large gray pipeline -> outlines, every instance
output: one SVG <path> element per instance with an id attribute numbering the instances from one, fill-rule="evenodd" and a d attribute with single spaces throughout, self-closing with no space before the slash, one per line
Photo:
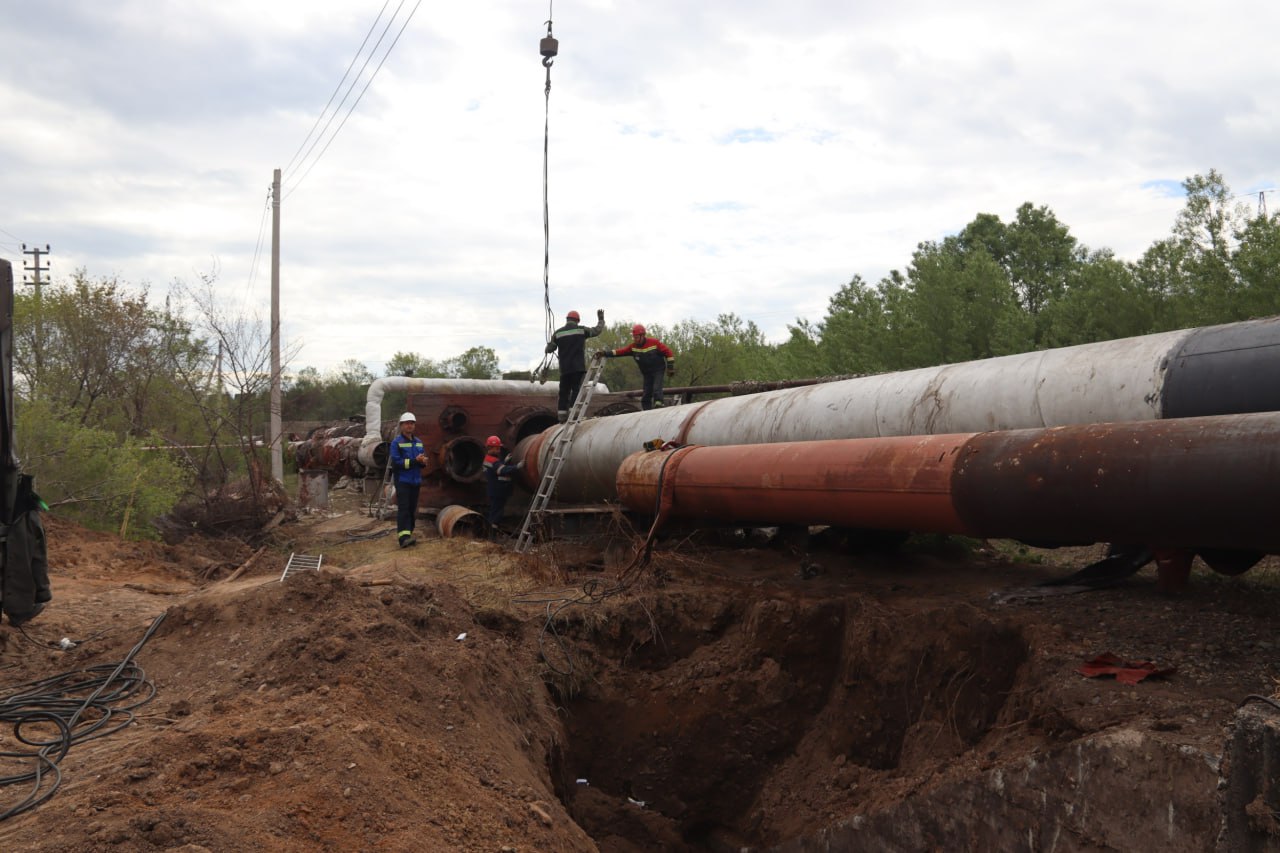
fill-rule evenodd
<path id="1" fill-rule="evenodd" d="M 1280 410 L 1280 320 L 1272 319 L 1178 331 L 861 378 L 586 421 L 580 425 L 557 483 L 557 500 L 588 503 L 616 499 L 616 471 L 626 457 L 654 438 L 700 445 L 739 445 L 888 436 L 960 433 Z M 529 479 L 544 470 L 556 428 L 523 443 L 520 452 L 536 454 L 538 464 L 525 469 Z"/>

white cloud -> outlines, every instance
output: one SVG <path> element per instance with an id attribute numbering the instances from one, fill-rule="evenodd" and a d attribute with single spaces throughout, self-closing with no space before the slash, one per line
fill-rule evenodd
<path id="1" fill-rule="evenodd" d="M 981 211 L 1009 218 L 1024 201 L 1049 206 L 1085 244 L 1131 258 L 1168 233 L 1181 200 L 1161 188 L 1216 167 L 1239 193 L 1275 186 L 1280 74 L 1267 62 L 1280 8 L 1261 3 L 952 4 L 922 0 L 872 7 L 829 0 L 710 0 L 696 4 L 563 1 L 553 8 L 561 52 L 551 72 L 550 127 L 551 300 L 557 318 L 569 308 L 662 325 L 734 311 L 779 340 L 796 317 L 820 320 L 829 296 L 856 273 L 871 281 L 908 263 L 915 244 L 956 231 Z M 77 268 L 156 286 L 218 271 L 220 293 L 267 315 L 268 247 L 255 254 L 272 169 L 286 166 L 342 76 L 381 3 L 311 2 L 188 4 L 54 0 L 37 16 L 10 12 L 0 68 L 1 253 L 17 262 L 15 240 L 52 244 L 55 277 Z M 507 369 L 529 368 L 542 357 L 542 170 L 545 72 L 537 54 L 546 8 L 506 2 L 423 5 L 337 138 L 310 172 L 288 171 L 282 215 L 282 299 L 285 338 L 303 348 L 296 364 L 328 369 L 353 356 L 377 371 L 398 350 L 444 359 L 473 346 L 493 346 Z"/>

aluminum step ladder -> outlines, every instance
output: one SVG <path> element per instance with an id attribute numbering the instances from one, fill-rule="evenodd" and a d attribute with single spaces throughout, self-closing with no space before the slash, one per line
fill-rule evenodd
<path id="1" fill-rule="evenodd" d="M 370 496 L 368 507 L 368 515 L 373 518 L 381 520 L 392 515 L 391 508 L 392 502 L 390 494 L 394 494 L 394 472 L 392 468 L 390 454 L 389 454 L 384 468 L 383 477 L 376 497 Z"/>
<path id="2" fill-rule="evenodd" d="M 305 555 L 292 552 L 288 560 L 286 566 L 280 578 L 281 583 L 292 573 L 309 570 L 318 571 L 322 565 L 323 555 Z"/>
<path id="3" fill-rule="evenodd" d="M 562 425 L 552 442 L 548 465 L 538 489 L 533 498 L 516 542 L 514 551 L 524 553 L 532 543 L 535 531 L 540 525 L 543 514 L 551 500 L 566 457 L 569 452 L 579 424 L 583 420 L 604 367 L 604 358 L 593 358 L 576 399 L 567 416 L 566 422 Z"/>

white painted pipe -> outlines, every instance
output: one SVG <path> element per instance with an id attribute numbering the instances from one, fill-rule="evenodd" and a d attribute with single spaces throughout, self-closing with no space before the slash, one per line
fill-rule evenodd
<path id="1" fill-rule="evenodd" d="M 615 474 L 624 459 L 652 439 L 704 445 L 742 445 L 895 436 L 978 432 L 1096 423 L 1152 420 L 1171 416 L 1163 406 L 1165 385 L 1174 375 L 1181 398 L 1195 398 L 1188 385 L 1223 385 L 1219 374 L 1241 380 L 1241 389 L 1216 400 L 1209 394 L 1177 416 L 1221 414 L 1278 409 L 1271 386 L 1280 372 L 1280 321 L 1265 320 L 1184 330 L 845 380 L 586 421 L 580 425 L 558 481 L 556 499 L 567 502 L 595 502 L 616 499 Z M 538 468 L 545 471 L 554 432 L 547 431 L 540 442 Z"/>

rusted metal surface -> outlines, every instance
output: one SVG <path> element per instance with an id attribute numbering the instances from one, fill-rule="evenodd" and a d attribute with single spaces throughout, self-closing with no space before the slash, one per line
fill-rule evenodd
<path id="1" fill-rule="evenodd" d="M 360 462 L 368 467 L 379 467 L 375 455 L 377 448 L 389 438 L 383 426 L 382 401 L 387 392 L 406 392 L 412 401 L 414 394 L 445 402 L 442 407 L 434 407 L 429 415 L 415 410 L 419 428 L 423 427 L 423 417 L 430 417 L 440 429 L 456 433 L 466 427 L 474 435 L 475 425 L 469 426 L 469 414 L 463 401 L 486 397 L 539 397 L 554 401 L 557 391 L 555 384 L 508 380 L 482 380 L 400 377 L 382 377 L 370 384 L 366 394 L 365 429 L 359 453 Z M 461 411 L 448 410 L 452 402 L 458 402 Z M 385 465 L 385 456 L 380 462 Z"/>
<path id="2" fill-rule="evenodd" d="M 953 492 L 957 510 L 973 535 L 1062 544 L 1104 541 L 1193 548 L 1199 547 L 1280 552 L 1280 527 L 1274 517 L 1280 502 L 1280 413 L 1262 413 L 984 433 L 969 439 L 956 462 Z"/>
<path id="3" fill-rule="evenodd" d="M 472 537 L 478 537 L 484 534 L 486 525 L 483 517 L 477 512 L 467 507 L 458 505 L 452 505 L 444 508 L 438 513 L 436 518 L 437 530 L 443 538 L 450 538 L 463 536 Z"/>
<path id="4" fill-rule="evenodd" d="M 447 441 L 435 448 L 433 453 L 428 455 L 438 459 L 437 466 L 424 469 L 424 477 L 428 477 L 435 472 L 436 467 L 448 478 L 458 483 L 477 483 L 483 478 L 483 464 L 485 453 L 483 441 L 480 437 L 462 436 Z"/>
<path id="5" fill-rule="evenodd" d="M 660 409 L 581 424 L 557 487 L 564 500 L 587 503 L 616 497 L 604 473 L 654 437 L 703 445 L 731 445 L 1003 430 L 1102 422 L 1123 422 L 1158 419 L 1162 414 L 1162 396 L 1171 372 L 1198 363 L 1189 358 L 1170 361 L 1196 338 L 1242 337 L 1252 343 L 1251 371 L 1258 382 L 1280 387 L 1280 322 L 1251 322 L 1171 332 L 889 374 L 877 375 Z M 1265 403 L 1270 397 L 1238 388 L 1228 394 L 1204 396 L 1181 405 L 1182 415 L 1222 414 Z"/>
<path id="6" fill-rule="evenodd" d="M 926 530 L 945 533 L 963 533 L 963 524 L 951 505 L 950 488 L 952 463 L 968 435 L 804 442 L 725 447 L 696 446 L 674 451 L 639 452 L 628 457 L 616 473 L 618 499 L 630 509 L 653 514 L 657 506 L 660 482 L 671 492 L 671 515 L 716 523 L 775 524 L 826 524 L 888 530 Z M 679 468 L 669 466 L 673 453 L 680 454 Z"/>
<path id="7" fill-rule="evenodd" d="M 298 470 L 324 468 L 339 476 L 359 477 L 364 475 L 365 467 L 358 462 L 357 454 L 361 439 L 352 435 L 326 438 L 311 438 L 291 445 Z"/>
<path id="8" fill-rule="evenodd" d="M 573 451 L 561 474 L 560 489 L 566 499 L 585 502 L 613 499 L 614 493 L 602 471 L 619 466 L 624 458 L 652 438 L 675 439 L 702 445 L 758 444 L 926 434 L 941 434 L 1083 422 L 1093 419 L 1130 420 L 1155 417 L 1160 378 L 1160 354 L 1177 340 L 1175 332 L 1131 343 L 1128 361 L 1100 344 L 1091 352 L 1071 348 L 815 385 L 747 396 L 716 399 L 693 406 L 670 407 L 618 418 L 584 422 L 578 430 Z M 1095 378 L 1084 382 L 1085 362 L 1096 357 L 1104 360 L 1091 366 Z"/>
<path id="9" fill-rule="evenodd" d="M 299 470 L 298 489 L 298 502 L 300 506 L 321 509 L 329 507 L 329 471 L 322 469 Z"/>
<path id="10" fill-rule="evenodd" d="M 406 406 L 417 417 L 415 433 L 424 445 L 428 462 L 422 473 L 419 503 L 425 510 L 452 505 L 481 505 L 486 501 L 483 475 L 484 443 L 488 436 L 497 435 L 507 448 L 514 448 L 522 439 L 537 435 L 557 423 L 556 384 L 532 386 L 541 390 L 541 395 L 526 393 L 443 393 L 410 392 Z M 381 480 L 387 457 L 387 444 L 399 431 L 398 423 L 388 421 L 379 428 L 380 441 L 369 455 L 368 429 L 363 439 L 350 439 L 359 443 L 361 450 L 354 456 L 368 455 L 380 461 L 380 465 L 364 468 L 366 477 Z M 590 416 L 621 400 L 615 395 L 597 392 L 591 401 Z M 521 506 L 522 495 L 517 493 L 510 502 L 513 513 Z M 523 386 L 531 384 L 510 382 L 499 386 Z"/>
<path id="11" fill-rule="evenodd" d="M 1217 570 L 1230 574 L 1247 570 L 1261 553 L 1280 553 L 1280 526 L 1273 517 L 1280 502 L 1280 412 L 951 435 L 681 448 L 678 470 L 664 469 L 673 451 L 633 453 L 619 468 L 615 484 L 620 501 L 631 510 L 654 515 L 658 510 L 687 519 L 748 524 L 829 524 L 876 529 L 965 534 L 982 538 L 1009 538 L 1037 544 L 1084 544 L 1102 541 L 1149 545 L 1162 554 L 1202 552 Z M 1161 569 L 1172 584 L 1179 562 L 1165 559 L 1174 569 Z M 658 501 L 663 480 L 671 495 L 669 504 Z"/>
<path id="12" fill-rule="evenodd" d="M 1157 587 L 1163 594 L 1178 594 L 1184 591 L 1188 584 L 1195 555 L 1194 551 L 1184 549 L 1163 548 L 1157 549 L 1154 555 L 1157 569 Z"/>

